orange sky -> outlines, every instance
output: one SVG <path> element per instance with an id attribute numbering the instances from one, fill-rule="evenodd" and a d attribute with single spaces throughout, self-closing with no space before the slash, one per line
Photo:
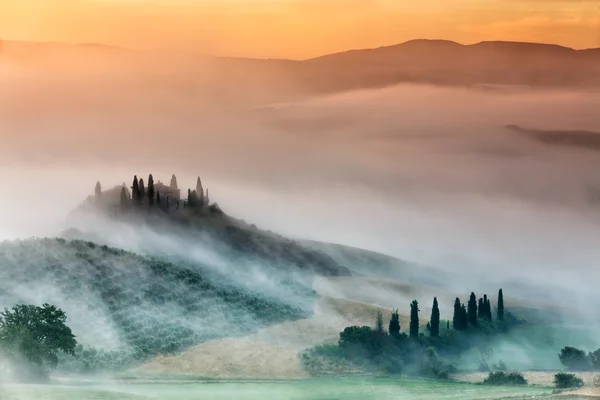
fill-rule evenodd
<path id="1" fill-rule="evenodd" d="M 577 48 L 600 47 L 600 0 L 292 0 L 0 0 L 0 38 L 7 39 L 71 42 L 96 42 L 136 48 L 193 48 L 208 54 L 259 57 L 305 58 L 352 48 L 362 48 L 393 44 L 416 38 L 439 38 L 471 43 L 483 40 L 506 40 L 550 42 Z"/>

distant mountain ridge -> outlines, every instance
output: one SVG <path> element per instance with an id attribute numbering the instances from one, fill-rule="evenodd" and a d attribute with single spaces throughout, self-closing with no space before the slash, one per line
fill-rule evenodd
<path id="1" fill-rule="evenodd" d="M 241 85 L 259 90 L 274 88 L 280 93 L 286 91 L 286 95 L 309 95 L 388 86 L 403 83 L 419 83 L 466 86 L 491 84 L 504 85 L 523 85 L 535 87 L 571 87 L 600 88 L 600 48 L 578 50 L 553 44 L 499 41 L 488 41 L 467 45 L 451 41 L 418 39 L 395 45 L 376 48 L 351 50 L 304 60 L 258 59 L 227 57 L 211 57 L 198 53 L 151 50 L 135 51 L 109 46 L 89 44 L 81 45 L 64 45 L 52 43 L 3 42 L 0 56 L 39 63 L 45 62 L 53 53 L 74 59 L 83 66 L 82 70 L 97 68 L 98 61 L 103 56 L 111 60 L 117 60 L 144 72 L 145 77 L 151 77 L 159 74 L 196 81 L 201 74 L 212 78 L 200 81 L 202 87 L 210 86 L 212 82 L 222 91 L 233 90 Z M 86 51 L 86 57 L 77 56 L 81 51 Z M 114 69 L 115 63 L 107 63 Z"/>

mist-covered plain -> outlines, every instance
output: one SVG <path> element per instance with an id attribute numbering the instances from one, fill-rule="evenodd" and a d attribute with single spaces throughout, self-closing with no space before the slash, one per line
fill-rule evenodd
<path id="1" fill-rule="evenodd" d="M 227 378 L 260 378 L 268 360 L 276 365 L 269 373 L 284 380 L 298 375 L 296 352 L 322 342 L 335 343 L 340 330 L 350 324 L 372 324 L 374 310 L 401 308 L 403 330 L 410 300 L 419 298 L 423 315 L 429 316 L 431 297 L 440 297 L 442 318 L 451 319 L 453 298 L 477 289 L 491 293 L 506 284 L 513 289 L 506 306 L 527 310 L 536 309 L 562 316 L 597 300 L 600 225 L 600 153 L 592 147 L 550 144 L 508 129 L 507 125 L 536 130 L 600 132 L 600 97 L 596 90 L 495 85 L 447 86 L 408 84 L 319 95 L 278 86 L 278 81 L 247 87 L 223 82 L 226 90 L 206 89 L 207 75 L 182 68 L 177 78 L 159 76 L 151 65 L 146 72 L 106 64 L 86 74 L 31 71 L 10 63 L 0 64 L 0 169 L 6 188 L 0 202 L 0 239 L 13 242 L 1 252 L 7 270 L 2 301 L 56 302 L 68 312 L 81 343 L 116 350 L 134 348 L 140 336 L 149 336 L 164 323 L 131 328 L 139 316 L 169 320 L 181 330 L 193 330 L 200 345 L 181 356 L 150 362 L 135 373 L 165 372 L 165 364 L 176 365 L 179 370 Z M 238 220 L 295 240 L 309 248 L 327 253 L 322 257 L 285 242 L 284 257 L 270 247 L 246 258 L 243 250 L 222 245 L 208 229 L 191 238 L 185 227 L 135 225 L 71 211 L 81 206 L 99 181 L 107 189 L 124 184 L 129 188 L 134 174 L 145 179 L 149 173 L 166 184 L 175 173 L 181 188 L 195 187 L 198 175 L 222 210 Z M 588 309 L 584 326 L 555 327 L 541 336 L 528 328 L 493 343 L 496 360 L 511 356 L 512 367 L 522 369 L 560 369 L 556 351 L 565 345 L 599 347 L 594 337 L 599 311 Z M 229 287 L 211 286 L 210 300 L 189 305 L 186 300 L 150 301 L 143 297 L 155 283 L 173 296 L 192 290 L 170 276 L 161 276 L 151 259 L 168 255 L 211 283 L 222 278 Z M 126 251 L 117 258 L 96 248 L 90 256 L 81 256 L 82 241 L 65 248 L 52 242 L 27 242 L 30 237 L 67 237 L 71 227 L 83 238 Z M 113 315 L 113 289 L 141 301 L 126 305 L 131 321 Z M 230 312 L 264 300 L 275 317 Z M 323 247 L 310 241 L 338 244 L 397 257 L 405 264 L 343 247 Z M 315 278 L 306 266 L 311 260 L 338 273 Z M 76 276 L 83 289 L 70 293 L 71 287 L 58 285 L 63 274 Z M 38 258 L 61 266 L 35 273 Z M 251 346 L 227 337 L 242 338 L 261 350 L 245 354 Z M 409 384 L 408 395 L 420 393 L 421 383 Z M 251 360 L 261 365 L 247 371 L 238 368 Z M 95 287 L 99 275 L 111 289 Z M 228 345 L 242 356 L 220 353 Z M 79 269 L 83 258 L 94 273 Z M 218 360 L 211 364 L 201 356 L 209 354 Z M 107 267 L 119 273 L 103 275 Z M 474 350 L 465 366 L 477 358 Z M 239 301 L 238 289 L 248 290 Z M 307 326 L 322 337 L 306 332 Z"/>

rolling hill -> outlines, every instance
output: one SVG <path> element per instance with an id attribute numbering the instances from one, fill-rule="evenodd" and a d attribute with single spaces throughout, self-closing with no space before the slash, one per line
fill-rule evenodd
<path id="1" fill-rule="evenodd" d="M 104 80 L 142 87 L 167 87 L 192 93 L 206 93 L 216 99 L 247 100 L 256 103 L 291 100 L 302 96 L 388 86 L 403 83 L 418 83 L 467 86 L 480 85 L 521 85 L 535 87 L 566 87 L 591 89 L 600 87 L 600 49 L 577 50 L 549 44 L 506 42 L 485 42 L 469 45 L 440 40 L 414 40 L 401 44 L 373 49 L 353 50 L 301 61 L 295 60 L 255 59 L 211 57 L 202 54 L 161 51 L 134 51 L 102 45 L 75 45 L 17 42 L 4 42 L 0 58 L 15 62 L 30 73 L 46 76 L 68 75 L 71 83 L 87 77 L 87 84 L 100 83 Z"/>

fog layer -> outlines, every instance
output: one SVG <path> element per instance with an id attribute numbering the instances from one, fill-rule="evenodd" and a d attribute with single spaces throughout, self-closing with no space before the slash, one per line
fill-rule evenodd
<path id="1" fill-rule="evenodd" d="M 595 276 L 599 230 L 598 206 L 592 202 L 600 185 L 600 155 L 584 149 L 550 147 L 519 136 L 503 127 L 508 124 L 541 129 L 600 130 L 599 97 L 591 92 L 532 91 L 522 88 L 444 88 L 429 86 L 402 86 L 378 90 L 353 92 L 281 104 L 263 103 L 260 94 L 238 88 L 245 102 L 230 102 L 236 94 L 201 93 L 184 81 L 179 84 L 126 85 L 124 78 L 112 83 L 91 78 L 80 81 L 14 78 L 14 70 L 4 67 L 0 103 L 1 168 L 7 190 L 0 203 L 1 237 L 51 236 L 64 229 L 64 216 L 90 194 L 97 179 L 107 188 L 149 173 L 166 182 L 174 172 L 183 188 L 192 187 L 200 174 L 212 197 L 229 214 L 289 236 L 334 242 L 373 250 L 451 270 L 474 271 L 580 284 L 582 275 Z"/>

